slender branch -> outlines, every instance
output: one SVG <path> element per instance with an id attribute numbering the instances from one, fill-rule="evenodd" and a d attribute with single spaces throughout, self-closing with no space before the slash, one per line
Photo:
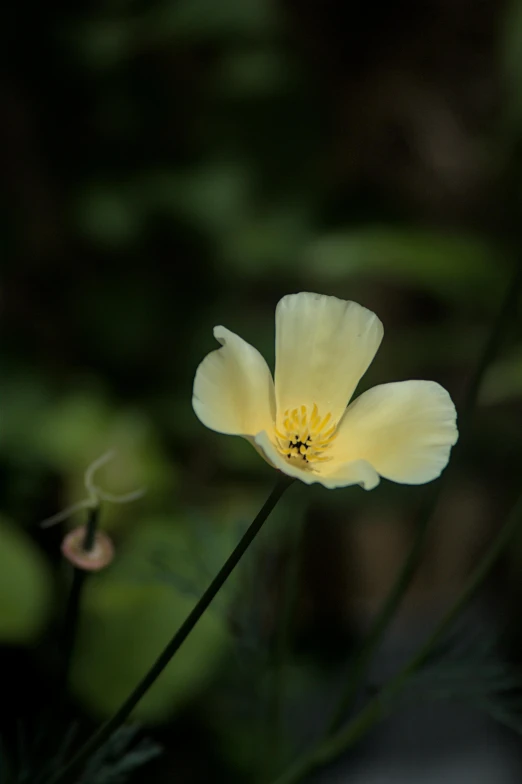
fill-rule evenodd
<path id="1" fill-rule="evenodd" d="M 345 728 L 322 743 L 309 754 L 304 756 L 279 777 L 271 784 L 295 784 L 318 767 L 331 761 L 353 746 L 365 732 L 389 713 L 393 699 L 398 695 L 411 676 L 425 664 L 435 647 L 447 633 L 455 620 L 478 591 L 512 537 L 520 528 L 522 521 L 522 494 L 515 504 L 504 525 L 490 548 L 468 579 L 464 588 L 460 595 L 443 617 L 427 640 L 406 664 L 358 714 Z"/>
<path id="2" fill-rule="evenodd" d="M 75 566 L 73 572 L 73 578 L 68 600 L 65 616 L 63 637 L 64 663 L 62 674 L 62 678 L 65 685 L 68 677 L 77 631 L 80 604 L 83 587 L 87 576 L 87 572 Z M 89 509 L 83 548 L 85 552 L 90 552 L 94 546 L 97 527 L 99 520 L 100 507 L 98 505 Z"/>
<path id="3" fill-rule="evenodd" d="M 350 663 L 349 676 L 327 728 L 325 737 L 332 735 L 342 724 L 357 695 L 362 680 L 370 664 L 372 659 L 382 640 L 390 622 L 399 607 L 414 576 L 426 541 L 430 522 L 439 499 L 443 483 L 442 480 L 426 499 L 420 513 L 414 540 L 404 563 L 380 611 L 376 617 L 360 649 Z"/>
<path id="4" fill-rule="evenodd" d="M 221 569 L 150 669 L 134 690 L 116 712 L 84 745 L 70 763 L 60 770 L 49 780 L 49 784 L 73 780 L 91 755 L 107 741 L 111 736 L 125 721 L 142 698 L 164 670 L 197 623 L 216 595 L 231 574 L 258 533 L 271 512 L 293 479 L 282 474 L 271 494 L 246 532 Z"/>
<path id="5" fill-rule="evenodd" d="M 449 474 L 445 474 L 428 496 L 420 511 L 415 536 L 410 550 L 394 584 L 359 651 L 350 665 L 350 672 L 346 684 L 325 734 L 326 738 L 340 727 L 355 699 L 362 679 L 373 657 L 381 642 L 391 620 L 401 603 L 416 572 L 427 537 L 429 527 Z M 516 264 L 499 309 L 468 385 L 459 415 L 460 442 L 467 429 L 477 402 L 479 391 L 487 370 L 497 353 L 506 327 L 515 309 L 522 284 L 522 265 Z"/>
<path id="6" fill-rule="evenodd" d="M 273 657 L 273 676 L 267 714 L 268 723 L 267 730 L 267 739 L 269 752 L 266 756 L 267 768 L 269 776 L 276 771 L 281 752 L 281 742 L 283 735 L 283 719 L 285 688 L 285 674 L 284 669 L 287 661 L 294 611 L 296 606 L 300 560 L 300 547 L 302 532 L 302 525 L 294 523 L 290 539 L 290 547 L 286 573 L 283 581 L 282 604 L 277 619 Z"/>

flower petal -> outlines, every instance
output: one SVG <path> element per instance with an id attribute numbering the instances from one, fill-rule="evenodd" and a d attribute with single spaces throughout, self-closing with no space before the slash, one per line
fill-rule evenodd
<path id="1" fill-rule="evenodd" d="M 216 326 L 213 334 L 223 347 L 210 353 L 200 364 L 195 375 L 193 394 L 193 408 L 200 421 L 209 428 L 217 432 L 234 435 L 254 436 L 261 430 L 273 431 L 275 412 L 274 388 L 271 373 L 264 359 L 257 350 L 241 338 L 222 326 Z"/>
<path id="2" fill-rule="evenodd" d="M 341 300 L 335 297 L 303 292 L 283 297 L 278 304 L 276 311 L 276 359 L 275 382 L 278 424 L 286 411 L 305 405 L 311 409 L 317 403 L 321 416 L 331 413 L 333 422 L 339 421 L 358 383 L 372 361 L 382 340 L 383 330 L 382 324 L 375 314 L 354 302 Z"/>
<path id="3" fill-rule="evenodd" d="M 287 458 L 280 453 L 266 432 L 261 432 L 255 438 L 255 443 L 263 452 L 268 462 L 284 473 L 298 479 L 307 484 L 320 483 L 330 489 L 352 485 L 359 484 L 366 489 L 373 489 L 380 481 L 379 477 L 372 466 L 364 460 L 358 460 L 344 464 L 336 471 L 328 475 L 299 467 L 299 462 Z"/>
<path id="4" fill-rule="evenodd" d="M 381 476 L 396 482 L 408 484 L 421 484 L 437 478 L 448 463 L 451 447 L 456 443 L 458 436 L 455 407 L 447 391 L 436 382 L 416 380 L 380 385 L 364 393 L 349 406 L 339 426 L 338 435 L 329 452 L 337 461 L 367 460 Z"/>

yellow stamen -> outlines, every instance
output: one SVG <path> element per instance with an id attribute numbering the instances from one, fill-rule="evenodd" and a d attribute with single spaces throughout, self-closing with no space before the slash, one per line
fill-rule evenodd
<path id="1" fill-rule="evenodd" d="M 323 420 L 317 429 L 319 430 L 319 431 L 323 429 L 330 420 L 331 419 L 331 415 L 329 412 L 324 418 Z"/>
<path id="2" fill-rule="evenodd" d="M 279 448 L 282 455 L 292 460 L 298 459 L 304 470 L 313 470 L 312 465 L 327 462 L 333 458 L 326 453 L 332 442 L 337 436 L 337 423 L 332 424 L 332 415 L 329 411 L 321 418 L 318 406 L 314 403 L 311 411 L 303 404 L 291 410 L 287 409 L 283 416 L 281 429 L 276 429 L 276 435 L 280 442 Z"/>

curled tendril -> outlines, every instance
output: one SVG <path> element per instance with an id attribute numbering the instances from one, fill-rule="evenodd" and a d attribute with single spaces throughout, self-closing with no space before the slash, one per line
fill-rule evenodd
<path id="1" fill-rule="evenodd" d="M 120 504 L 130 503 L 142 497 L 145 493 L 147 489 L 143 488 L 124 494 L 114 494 L 104 490 L 97 485 L 94 480 L 95 473 L 104 465 L 115 457 L 116 453 L 114 449 L 109 451 L 95 460 L 90 464 L 85 472 L 84 479 L 84 484 L 88 493 L 88 497 L 69 506 L 65 509 L 41 522 L 41 527 L 46 528 L 65 520 L 78 511 L 97 507 L 101 501 L 106 501 L 111 503 Z"/>

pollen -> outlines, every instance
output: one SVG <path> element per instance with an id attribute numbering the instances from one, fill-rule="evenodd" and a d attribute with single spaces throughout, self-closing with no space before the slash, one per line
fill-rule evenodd
<path id="1" fill-rule="evenodd" d="M 297 460 L 310 465 L 310 469 L 315 464 L 331 460 L 329 456 L 325 453 L 337 435 L 337 423 L 332 424 L 332 413 L 326 413 L 323 417 L 320 414 L 316 403 L 310 412 L 305 404 L 297 408 L 286 410 L 282 418 L 282 429 L 276 429 L 280 452 L 290 460 Z"/>

